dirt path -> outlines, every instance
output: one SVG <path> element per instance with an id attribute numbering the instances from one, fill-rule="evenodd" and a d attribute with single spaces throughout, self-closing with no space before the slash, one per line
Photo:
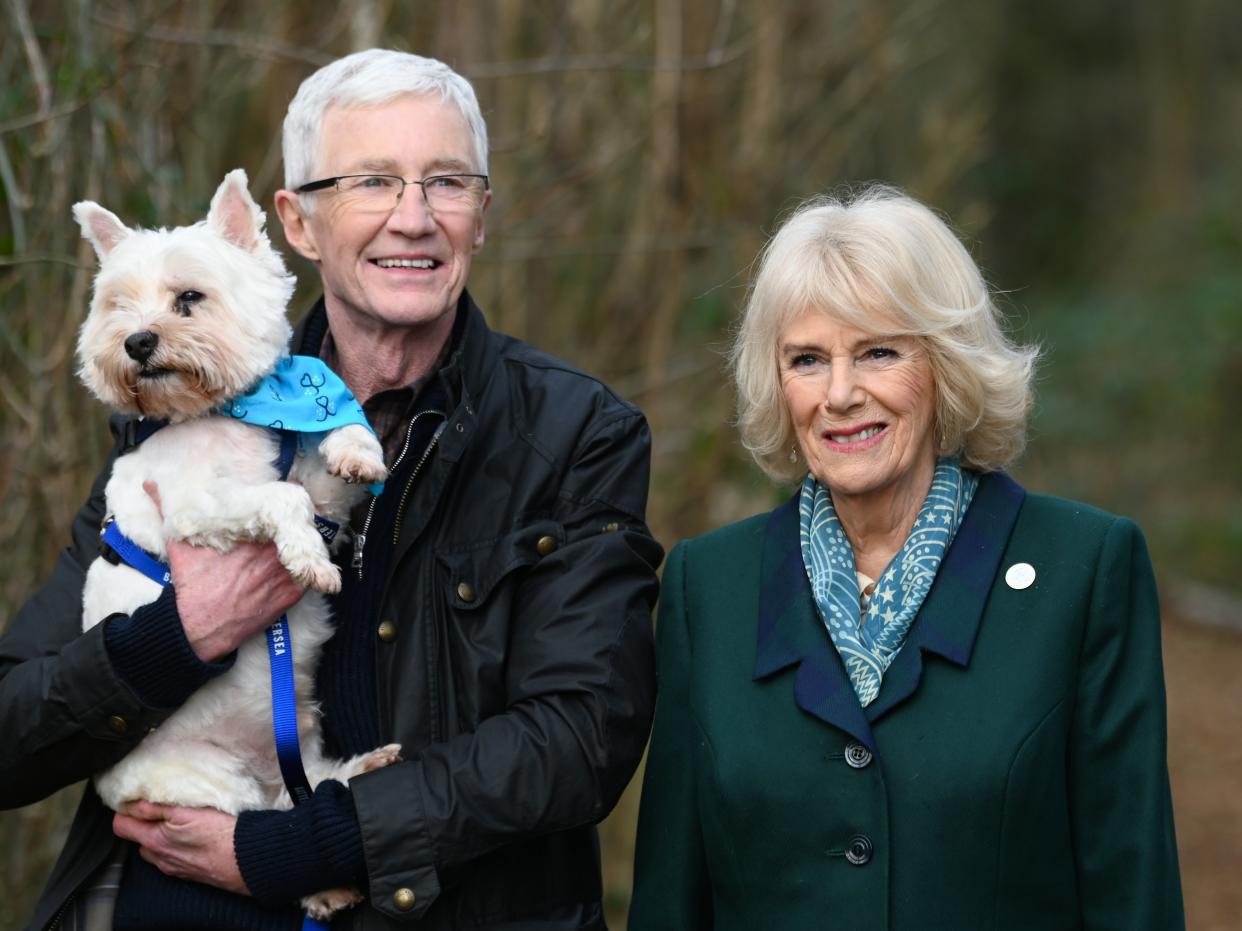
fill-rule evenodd
<path id="1" fill-rule="evenodd" d="M 1189 931 L 1237 931 L 1242 928 L 1242 634 L 1167 620 L 1164 626 L 1164 651 L 1169 710 L 1169 757 L 1187 922 Z"/>

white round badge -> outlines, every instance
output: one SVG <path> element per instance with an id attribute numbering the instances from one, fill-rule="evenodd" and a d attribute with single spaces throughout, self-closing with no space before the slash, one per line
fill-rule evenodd
<path id="1" fill-rule="evenodd" d="M 1025 562 L 1018 562 L 1009 567 L 1005 576 L 1005 580 L 1009 587 L 1016 590 L 1023 590 L 1031 586 L 1035 580 L 1036 574 L 1034 567 L 1030 564 Z"/>

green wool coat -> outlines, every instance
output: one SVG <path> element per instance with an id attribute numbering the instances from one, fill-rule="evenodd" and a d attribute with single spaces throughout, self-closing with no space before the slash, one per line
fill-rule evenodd
<path id="1" fill-rule="evenodd" d="M 677 545 L 665 570 L 659 617 L 660 689 L 639 823 L 630 931 L 716 929 L 848 929 L 852 931 L 1180 929 L 1184 923 L 1166 759 L 1166 721 L 1157 594 L 1143 537 L 1134 524 L 1079 503 L 1027 493 L 1006 475 L 985 475 L 922 607 L 872 706 L 861 708 L 812 600 L 801 556 L 797 497 L 770 513 Z M 1018 562 L 1034 567 L 1035 581 L 1024 589 L 1006 582 L 1007 569 Z"/>

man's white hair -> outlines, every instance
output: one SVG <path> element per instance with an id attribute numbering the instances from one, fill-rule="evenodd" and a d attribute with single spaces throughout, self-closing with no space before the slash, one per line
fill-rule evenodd
<path id="1" fill-rule="evenodd" d="M 467 80 L 441 61 L 395 50 L 372 49 L 351 54 L 321 68 L 304 80 L 290 104 L 284 121 L 282 141 L 286 188 L 292 190 L 317 178 L 324 115 L 330 107 L 374 106 L 405 95 L 423 96 L 436 95 L 455 106 L 464 118 L 471 133 L 474 150 L 475 172 L 487 174 L 488 147 L 486 126 L 473 88 Z"/>

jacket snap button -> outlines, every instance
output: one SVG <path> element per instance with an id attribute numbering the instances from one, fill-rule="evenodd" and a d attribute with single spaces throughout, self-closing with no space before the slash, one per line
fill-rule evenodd
<path id="1" fill-rule="evenodd" d="M 416 901 L 416 896 L 413 890 L 404 887 L 397 890 L 393 896 L 393 901 L 394 905 L 399 911 L 408 912 L 414 908 Z"/>
<path id="2" fill-rule="evenodd" d="M 850 839 L 845 853 L 846 859 L 852 864 L 858 866 L 864 865 L 871 860 L 874 850 L 872 843 L 866 835 L 856 835 Z"/>
<path id="3" fill-rule="evenodd" d="M 114 715 L 108 718 L 108 725 L 111 731 L 118 735 L 125 735 L 128 730 L 128 722 L 121 716 Z"/>
<path id="4" fill-rule="evenodd" d="M 390 620 L 385 620 L 378 625 L 377 634 L 380 640 L 386 643 L 393 643 L 397 637 L 397 628 L 395 623 Z"/>
<path id="5" fill-rule="evenodd" d="M 602 527 L 604 532 L 614 532 L 618 530 L 621 525 L 617 522 L 610 522 Z"/>
<path id="6" fill-rule="evenodd" d="M 851 742 L 846 746 L 845 753 L 845 758 L 847 763 L 851 768 L 858 769 L 862 769 L 869 765 L 873 758 L 872 753 L 868 750 L 866 746 L 856 742 Z"/>
<path id="7" fill-rule="evenodd" d="M 467 582 L 462 582 L 458 584 L 456 591 L 459 598 L 462 602 L 470 603 L 474 601 L 476 597 L 475 589 Z"/>
<path id="8" fill-rule="evenodd" d="M 541 556 L 547 556 L 556 550 L 557 546 L 556 539 L 548 534 L 539 538 L 536 544 L 537 553 Z"/>

